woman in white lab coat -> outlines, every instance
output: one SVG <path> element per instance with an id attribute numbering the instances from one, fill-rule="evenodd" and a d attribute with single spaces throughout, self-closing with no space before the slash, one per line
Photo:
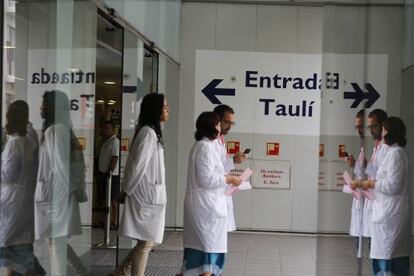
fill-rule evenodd
<path id="1" fill-rule="evenodd" d="M 360 187 L 366 189 L 373 188 L 375 198 L 373 202 L 372 225 L 371 250 L 370 255 L 374 275 L 390 275 L 407 276 L 410 274 L 409 265 L 409 260 L 411 245 L 410 241 L 411 229 L 409 195 L 408 171 L 409 167 L 407 157 L 403 147 L 406 145 L 406 129 L 402 119 L 395 117 L 390 117 L 384 121 L 382 132 L 383 140 L 389 147 L 377 171 L 376 180 L 369 180 L 360 182 Z"/>
<path id="2" fill-rule="evenodd" d="M 61 275 L 66 273 L 66 261 L 81 275 L 87 275 L 88 271 L 72 248 L 65 240 L 70 236 L 82 234 L 80 216 L 79 203 L 86 201 L 85 184 L 85 166 L 83 154 L 80 145 L 71 128 L 70 105 L 68 98 L 64 92 L 53 90 L 44 92 L 41 110 L 41 116 L 44 120 L 40 148 L 39 168 L 35 196 L 35 235 L 37 240 L 48 240 L 49 250 L 52 266 L 51 274 Z"/>
<path id="3" fill-rule="evenodd" d="M 195 142 L 190 153 L 188 168 L 188 175 L 185 199 L 184 204 L 184 261 L 182 271 L 184 275 L 220 275 L 223 269 L 225 256 L 227 249 L 227 201 L 225 193 L 226 188 L 229 184 L 240 185 L 240 178 L 234 176 L 226 175 L 222 160 L 216 149 L 214 141 L 220 132 L 219 116 L 213 112 L 203 112 L 198 118 L 196 124 Z"/>
<path id="4" fill-rule="evenodd" d="M 31 275 L 44 275 L 45 272 L 38 262 L 33 252 L 34 232 L 34 213 L 33 209 L 38 157 L 34 153 L 36 149 L 34 144 L 27 138 L 28 110 L 20 108 L 18 104 L 14 102 L 9 107 L 6 115 L 7 119 L 6 129 L 9 136 L 1 157 L 1 167 L 0 216 L 0 266 L 7 267 L 9 275 L 31 273 Z"/>
<path id="5" fill-rule="evenodd" d="M 118 267 L 111 275 L 128 275 L 130 268 L 132 276 L 143 276 L 145 271 L 148 255 L 154 245 L 162 243 L 165 223 L 165 211 L 167 202 L 165 176 L 164 153 L 161 124 L 169 120 L 169 109 L 167 101 L 163 94 L 151 93 L 145 96 L 141 104 L 141 108 L 138 125 L 132 142 L 132 146 L 124 170 L 124 176 L 121 183 L 122 191 L 119 197 L 125 202 L 125 206 L 120 223 L 119 234 L 133 239 L 137 240 L 137 244 Z"/>

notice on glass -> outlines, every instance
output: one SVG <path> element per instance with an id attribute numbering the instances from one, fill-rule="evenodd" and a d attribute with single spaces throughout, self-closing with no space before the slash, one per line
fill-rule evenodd
<path id="1" fill-rule="evenodd" d="M 290 170 L 291 166 L 290 161 L 284 161 L 254 160 L 254 167 L 253 169 L 255 173 L 253 176 L 253 188 L 283 189 L 290 189 Z"/>
<path id="2" fill-rule="evenodd" d="M 343 177 L 344 172 L 348 169 L 348 167 L 346 163 L 342 161 L 335 161 L 331 162 L 331 176 L 332 190 L 338 191 L 342 191 L 345 183 L 345 181 Z"/>
<path id="3" fill-rule="evenodd" d="M 325 161 L 320 161 L 319 164 L 319 169 L 318 186 L 319 190 L 329 190 L 331 189 L 330 180 L 330 166 L 329 162 Z"/>

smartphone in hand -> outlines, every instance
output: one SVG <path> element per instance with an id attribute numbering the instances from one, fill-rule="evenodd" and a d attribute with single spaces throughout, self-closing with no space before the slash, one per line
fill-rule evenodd
<path id="1" fill-rule="evenodd" d="M 249 154 L 251 150 L 252 149 L 248 148 L 244 150 L 243 154 Z"/>

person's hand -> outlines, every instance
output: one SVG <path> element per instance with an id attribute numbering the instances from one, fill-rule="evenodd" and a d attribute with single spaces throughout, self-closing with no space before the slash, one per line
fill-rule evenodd
<path id="1" fill-rule="evenodd" d="M 123 191 L 121 192 L 115 197 L 115 201 L 116 201 L 121 204 L 124 204 L 125 203 L 125 199 L 127 194 Z"/>
<path id="2" fill-rule="evenodd" d="M 370 189 L 375 188 L 375 180 L 366 180 L 362 182 L 362 187 L 365 191 L 366 190 Z"/>
<path id="3" fill-rule="evenodd" d="M 355 165 L 355 160 L 353 155 L 351 155 L 345 158 L 346 162 L 349 167 L 354 167 Z"/>
<path id="4" fill-rule="evenodd" d="M 231 175 L 227 175 L 226 177 L 225 175 L 227 184 L 231 184 L 235 186 L 239 186 L 240 185 L 242 181 L 241 181 L 240 177 L 235 176 Z"/>
<path id="5" fill-rule="evenodd" d="M 241 152 L 237 152 L 233 157 L 233 160 L 235 164 L 240 164 L 246 160 L 247 156 L 247 155 Z"/>
<path id="6" fill-rule="evenodd" d="M 351 189 L 354 190 L 361 187 L 362 181 L 358 180 L 352 180 L 351 185 Z"/>

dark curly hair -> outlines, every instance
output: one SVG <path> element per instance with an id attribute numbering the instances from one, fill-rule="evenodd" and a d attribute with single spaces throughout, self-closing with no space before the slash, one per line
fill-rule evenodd
<path id="1" fill-rule="evenodd" d="M 198 141 L 204 138 L 205 137 L 211 140 L 212 140 L 216 139 L 219 133 L 219 132 L 216 128 L 216 126 L 220 123 L 220 119 L 218 114 L 214 112 L 204 112 L 199 115 L 199 116 L 196 122 L 196 126 L 195 139 Z"/>
<path id="2" fill-rule="evenodd" d="M 223 104 L 216 106 L 213 111 L 219 115 L 221 121 L 223 119 L 226 114 L 227 113 L 234 114 L 234 111 L 230 106 Z"/>

